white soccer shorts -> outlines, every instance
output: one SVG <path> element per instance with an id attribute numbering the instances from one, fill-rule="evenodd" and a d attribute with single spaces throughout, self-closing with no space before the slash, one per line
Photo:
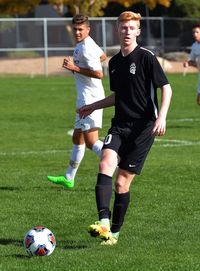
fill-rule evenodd
<path id="1" fill-rule="evenodd" d="M 101 109 L 97 110 L 96 110 L 91 114 L 85 118 L 80 119 L 79 114 L 76 113 L 75 122 L 74 128 L 77 129 L 81 129 L 82 131 L 86 131 L 91 129 L 94 128 L 101 128 L 102 126 L 103 110 Z"/>

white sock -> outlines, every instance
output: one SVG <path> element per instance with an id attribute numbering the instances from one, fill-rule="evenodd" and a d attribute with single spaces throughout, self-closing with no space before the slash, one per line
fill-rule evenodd
<path id="1" fill-rule="evenodd" d="M 83 145 L 73 145 L 73 146 L 70 159 L 69 165 L 66 171 L 66 175 L 65 173 L 67 179 L 72 180 L 74 179 L 77 172 L 79 166 L 84 156 L 85 152 L 85 144 L 81 144 Z"/>
<path id="2" fill-rule="evenodd" d="M 100 158 L 101 154 L 101 150 L 103 145 L 103 142 L 99 140 L 97 140 L 92 147 L 92 151 L 94 151 Z"/>
<path id="3" fill-rule="evenodd" d="M 112 233 L 112 237 L 116 238 L 117 240 L 119 236 L 119 232 L 115 232 L 117 233 Z"/>
<path id="4" fill-rule="evenodd" d="M 110 228 L 110 220 L 108 218 L 104 218 L 100 220 L 101 225 L 102 224 L 105 225 Z"/>

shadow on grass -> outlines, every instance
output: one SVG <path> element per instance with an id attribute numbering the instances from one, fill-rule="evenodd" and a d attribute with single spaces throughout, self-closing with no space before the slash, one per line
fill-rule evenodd
<path id="1" fill-rule="evenodd" d="M 93 187 L 91 188 L 78 187 L 73 189 L 66 189 L 61 186 L 53 186 L 45 187 L 39 186 L 35 186 L 31 189 L 33 189 L 41 191 L 48 191 L 46 190 L 53 192 L 57 191 L 61 192 L 60 191 L 68 193 L 85 192 L 94 192 L 94 188 Z M 17 191 L 26 191 L 27 189 L 23 187 L 1 186 L 0 189 L 0 191 L 6 191 L 10 192 Z"/>
<path id="2" fill-rule="evenodd" d="M 11 239 L 0 238 L 0 245 L 13 245 L 19 247 L 23 247 L 23 241 Z M 3 256 L 1 257 L 15 257 L 23 259 L 28 259 L 31 257 L 27 255 L 26 254 L 26 253 L 22 254 L 15 254 Z"/>
<path id="3" fill-rule="evenodd" d="M 56 248 L 57 247 L 63 249 L 83 249 L 88 247 L 88 243 L 83 241 L 84 240 L 79 241 L 81 240 L 73 241 L 75 240 L 64 240 L 57 242 Z M 23 245 L 23 241 L 11 239 L 0 238 L 0 245 L 12 245 L 22 247 Z"/>
<path id="4" fill-rule="evenodd" d="M 13 245 L 18 246 L 23 246 L 23 241 L 22 241 L 11 239 L 0 238 L 0 245 L 11 245 L 9 244 Z"/>
<path id="5" fill-rule="evenodd" d="M 88 248 L 88 245 L 84 244 L 82 241 L 78 242 L 80 241 L 75 242 L 70 240 L 65 240 L 67 241 L 63 241 L 59 244 L 57 244 L 56 248 L 58 248 L 62 250 L 72 250 L 76 251 L 77 250 L 84 249 Z M 24 252 L 25 253 L 16 253 L 4 255 L 1 255 L 0 258 L 10 258 L 11 260 L 15 258 L 16 259 L 29 261 L 36 257 L 32 257 L 26 253 L 25 249 Z M 8 245 L 10 244 L 23 247 L 23 242 L 15 240 L 4 239 L 0 239 L 0 245 Z"/>
<path id="6" fill-rule="evenodd" d="M 184 125 L 170 125 L 169 123 L 168 128 L 169 129 L 190 129 L 194 126 L 192 126 L 186 125 L 188 126 Z"/>
<path id="7" fill-rule="evenodd" d="M 5 186 L 2 186 L 1 185 L 0 190 L 5 191 L 11 191 L 20 190 L 20 188 L 18 187 Z"/>
<path id="8" fill-rule="evenodd" d="M 56 246 L 57 248 L 65 250 L 76 250 L 85 249 L 89 247 L 87 242 L 82 241 L 84 240 L 79 241 L 69 240 L 64 240 L 59 242 L 58 242 Z M 13 245 L 19 247 L 23 247 L 23 241 L 22 241 L 11 239 L 0 238 L 0 245 Z M 28 259 L 33 258 L 28 255 L 29 254 L 23 253 L 25 254 L 17 254 L 7 255 L 6 257 L 16 257 L 20 259 Z M 4 256 L 5 258 L 5 254 Z"/>
<path id="9" fill-rule="evenodd" d="M 44 191 L 48 189 L 48 190 L 52 192 L 52 191 L 56 191 L 68 193 L 87 192 L 91 192 L 94 193 L 95 189 L 95 185 L 90 187 L 84 187 L 80 185 L 80 186 L 78 185 L 72 189 L 67 189 L 60 185 L 52 185 L 48 187 L 46 187 L 34 186 L 33 189 L 43 190 Z"/>

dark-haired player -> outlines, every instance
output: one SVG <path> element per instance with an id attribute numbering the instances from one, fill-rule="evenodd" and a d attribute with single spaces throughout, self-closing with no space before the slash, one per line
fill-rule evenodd
<path id="1" fill-rule="evenodd" d="M 69 55 L 64 59 L 63 66 L 64 68 L 73 72 L 75 80 L 77 93 L 76 107 L 78 108 L 84 105 L 100 100 L 104 98 L 104 90 L 101 79 L 102 79 L 103 75 L 101 62 L 105 60 L 106 56 L 102 50 L 89 35 L 90 29 L 88 17 L 80 14 L 73 17 L 72 22 L 72 27 L 76 43 L 73 55 L 73 60 Z M 84 156 L 86 146 L 99 156 L 102 148 L 103 142 L 99 140 L 98 129 L 102 127 L 102 117 L 103 111 L 100 109 L 88 115 L 85 119 L 81 119 L 77 113 L 76 114 L 74 130 L 72 139 L 73 145 L 69 164 L 64 176 L 47 176 L 48 180 L 53 183 L 62 185 L 66 188 L 74 188 L 74 180 L 79 166 Z"/>
<path id="2" fill-rule="evenodd" d="M 192 46 L 188 61 L 185 61 L 183 64 L 186 69 L 189 66 L 193 66 L 197 68 L 198 68 L 199 72 L 198 78 L 197 93 L 197 104 L 200 105 L 200 24 L 194 24 L 192 28 L 193 38 L 194 36 L 195 41 L 192 45 Z"/>

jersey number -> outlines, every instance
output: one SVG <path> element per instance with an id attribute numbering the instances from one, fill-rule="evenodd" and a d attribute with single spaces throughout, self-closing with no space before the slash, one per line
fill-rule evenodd
<path id="1" fill-rule="evenodd" d="M 105 139 L 104 142 L 105 145 L 111 144 L 110 143 L 112 139 L 112 134 L 108 134 Z"/>

